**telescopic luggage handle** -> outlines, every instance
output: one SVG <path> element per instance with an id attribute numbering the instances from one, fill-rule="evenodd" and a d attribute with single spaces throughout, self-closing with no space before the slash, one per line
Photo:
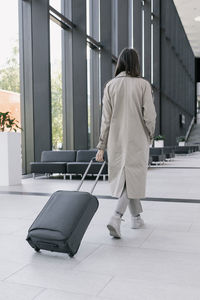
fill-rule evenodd
<path id="1" fill-rule="evenodd" d="M 79 185 L 77 189 L 77 191 L 79 191 L 83 183 L 86 176 L 87 175 L 90 168 L 92 164 L 96 159 L 97 158 L 93 157 L 90 162 L 83 176 Z M 95 180 L 95 181 L 90 193 L 92 194 L 92 192 L 93 192 L 95 188 L 99 178 L 104 167 L 106 163 L 105 159 L 104 161 Z"/>

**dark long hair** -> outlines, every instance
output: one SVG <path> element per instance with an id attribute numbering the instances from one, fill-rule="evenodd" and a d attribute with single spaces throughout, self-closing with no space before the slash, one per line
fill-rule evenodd
<path id="1" fill-rule="evenodd" d="M 117 76 L 120 72 L 125 71 L 127 75 L 134 77 L 140 77 L 140 67 L 138 55 L 135 49 L 131 48 L 124 48 L 121 52 L 118 58 L 117 65 L 115 71 L 115 76 Z"/>

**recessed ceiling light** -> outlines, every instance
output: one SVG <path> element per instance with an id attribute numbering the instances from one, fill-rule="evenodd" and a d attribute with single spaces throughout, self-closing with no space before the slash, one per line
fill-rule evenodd
<path id="1" fill-rule="evenodd" d="M 195 21 L 200 22 L 200 16 L 198 16 L 194 18 Z"/>

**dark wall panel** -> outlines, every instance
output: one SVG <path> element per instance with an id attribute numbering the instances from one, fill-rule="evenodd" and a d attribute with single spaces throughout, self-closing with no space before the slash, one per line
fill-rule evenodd
<path id="1" fill-rule="evenodd" d="M 149 82 L 151 79 L 151 0 L 145 0 L 144 3 L 144 76 Z"/>
<path id="2" fill-rule="evenodd" d="M 51 150 L 51 116 L 50 73 L 50 68 L 49 59 L 50 55 L 49 46 L 49 5 L 48 0 L 40 1 L 25 1 L 19 0 L 20 38 L 20 63 L 21 87 L 22 126 L 24 130 L 22 131 L 23 165 L 23 172 L 26 173 L 30 171 L 30 161 L 39 161 L 43 150 Z"/>
<path id="3" fill-rule="evenodd" d="M 190 45 L 181 22 L 175 6 L 172 1 L 161 1 L 161 78 L 161 98 L 160 133 L 165 136 L 167 145 L 172 145 L 176 144 L 176 138 L 179 136 L 185 136 L 192 120 L 195 115 L 194 105 L 195 101 L 195 76 L 194 67 L 195 59 Z M 181 115 L 185 120 L 184 124 L 179 123 Z"/>
<path id="4" fill-rule="evenodd" d="M 198 82 L 200 82 L 200 58 L 196 58 L 196 77 L 197 75 L 196 80 Z"/>
<path id="5" fill-rule="evenodd" d="M 129 43 L 128 38 L 128 6 L 128 0 L 117 0 L 117 21 L 118 35 L 117 33 L 118 39 L 117 37 L 118 43 L 118 55 L 119 55 L 123 48 L 129 47 L 128 46 Z"/>
<path id="6" fill-rule="evenodd" d="M 158 135 L 160 131 L 160 125 L 161 121 L 160 114 L 161 107 L 160 98 L 160 66 L 160 15 L 160 0 L 154 0 L 153 2 L 153 6 L 151 9 L 153 14 L 152 15 L 152 19 L 151 23 L 153 26 L 153 35 L 151 38 L 153 42 L 153 53 L 151 53 L 153 61 L 153 66 L 151 66 L 153 69 L 153 76 L 152 83 L 154 94 L 154 101 L 156 109 L 157 115 L 156 126 L 155 135 Z"/>
<path id="7" fill-rule="evenodd" d="M 51 149 L 51 104 L 50 81 L 50 54 L 49 31 L 49 5 L 48 0 L 44 1 L 32 1 L 32 43 L 33 49 L 32 56 L 33 76 L 34 92 L 33 90 L 34 102 L 34 124 L 35 154 L 35 158 L 37 161 L 41 159 L 41 151 Z"/>

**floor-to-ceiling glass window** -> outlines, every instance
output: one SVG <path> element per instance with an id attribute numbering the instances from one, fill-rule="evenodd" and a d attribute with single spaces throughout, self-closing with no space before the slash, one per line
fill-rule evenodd
<path id="1" fill-rule="evenodd" d="M 61 38 L 61 34 L 63 29 L 57 24 L 50 19 L 50 53 L 51 75 L 51 102 L 52 124 L 52 146 L 53 150 L 59 150 L 63 149 L 63 125 L 62 108 L 63 110 L 62 103 L 62 55 Z M 60 4 L 61 4 L 59 0 L 55 1 L 50 0 L 50 5 L 56 9 L 56 10 L 60 11 Z"/>
<path id="2" fill-rule="evenodd" d="M 90 80 L 91 76 L 91 51 L 89 46 L 87 44 L 87 91 L 88 107 L 88 145 L 90 149 L 91 141 L 91 84 Z"/>
<path id="3" fill-rule="evenodd" d="M 88 148 L 95 148 L 98 141 L 100 122 L 101 103 L 100 98 L 100 49 L 93 44 L 88 39 L 87 48 L 87 85 L 88 107 Z M 86 16 L 87 20 L 87 35 L 93 38 L 96 42 L 100 42 L 100 14 L 99 16 L 100 8 L 100 4 L 98 0 L 90 1 L 86 0 L 86 4 L 87 12 Z"/>
<path id="4" fill-rule="evenodd" d="M 49 5 L 55 9 L 60 13 L 61 13 L 61 0 L 49 0 Z"/>
<path id="5" fill-rule="evenodd" d="M 19 123 L 18 125 L 20 126 L 20 89 L 19 66 L 19 50 L 18 17 L 18 0 L 10 0 L 6 1 L 0 1 L 0 35 L 1 39 L 0 54 L 0 112 L 9 112 L 12 118 L 15 118 Z M 0 127 L 0 131 L 2 130 Z"/>
<path id="6" fill-rule="evenodd" d="M 154 61 L 154 36 L 153 38 L 154 30 L 154 23 L 153 25 L 154 17 L 154 0 L 151 0 L 151 84 L 155 83 L 154 82 L 153 74 L 154 72 L 153 73 Z"/>

